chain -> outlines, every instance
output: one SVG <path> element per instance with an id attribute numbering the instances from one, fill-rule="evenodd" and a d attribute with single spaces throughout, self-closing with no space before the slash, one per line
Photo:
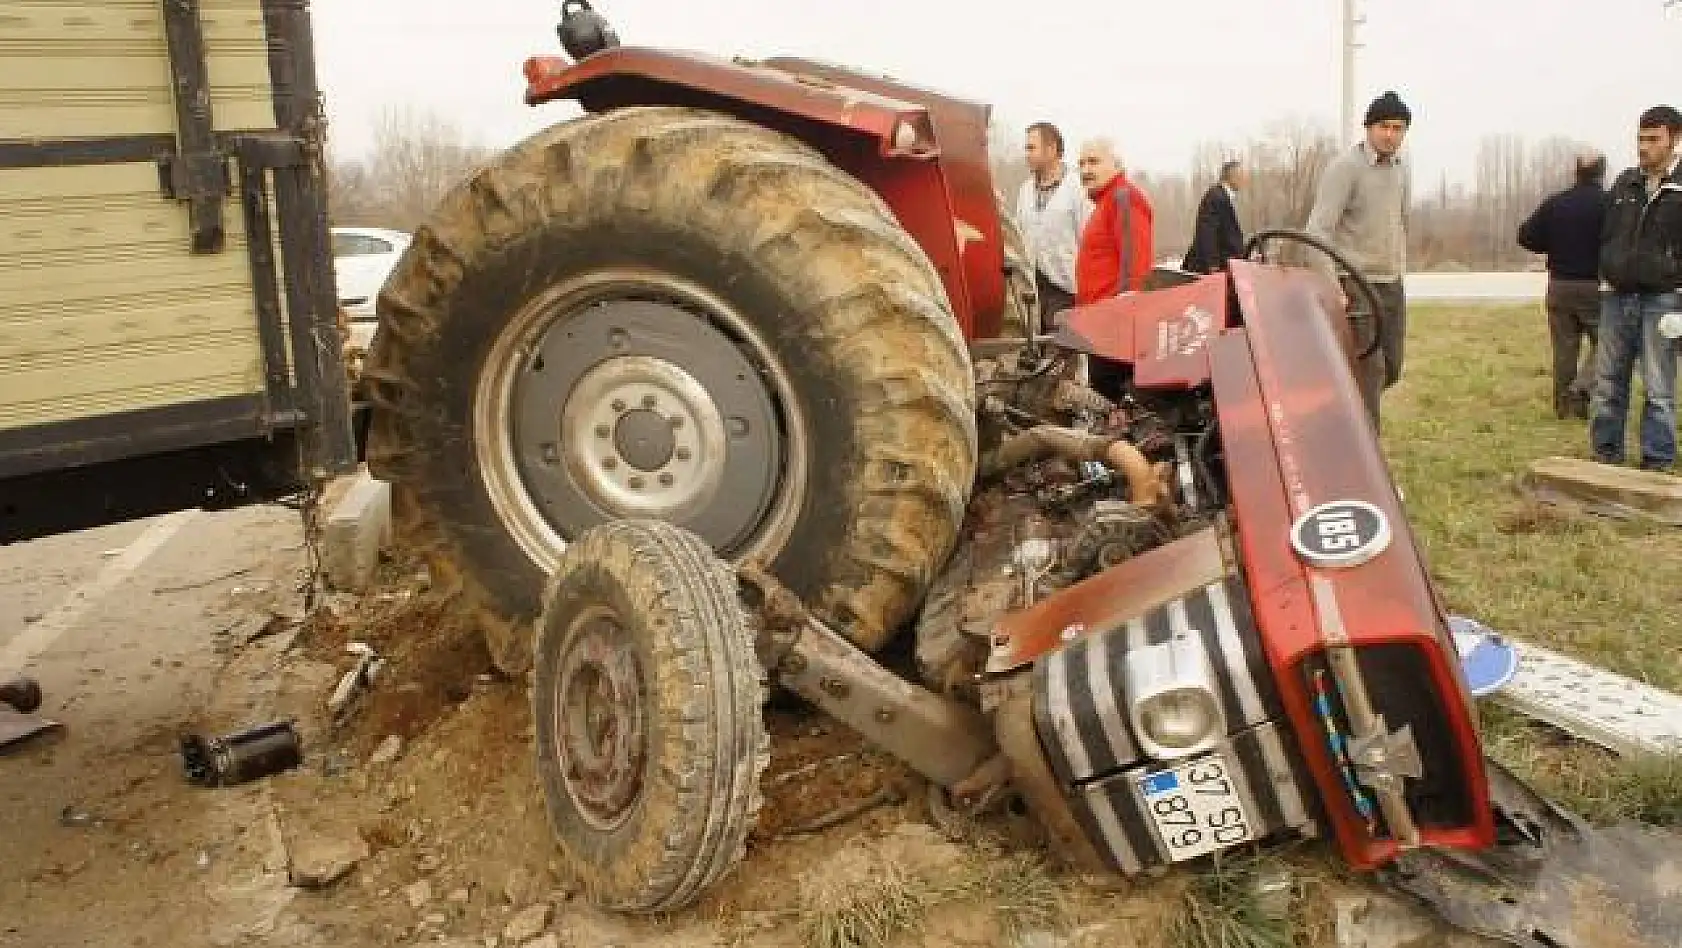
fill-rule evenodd
<path id="1" fill-rule="evenodd" d="M 323 528 L 321 513 L 321 501 L 324 495 L 325 479 L 322 473 L 310 464 L 306 438 L 298 438 L 298 469 L 306 483 L 303 491 L 297 502 L 303 534 L 303 548 L 305 555 L 305 564 L 296 589 L 304 598 L 304 612 L 306 616 L 314 613 L 325 587 L 325 570 L 322 549 Z"/>

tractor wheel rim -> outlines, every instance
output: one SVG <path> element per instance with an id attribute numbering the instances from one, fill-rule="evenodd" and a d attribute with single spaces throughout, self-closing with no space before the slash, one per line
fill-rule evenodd
<path id="1" fill-rule="evenodd" d="M 598 607 L 577 617 L 557 666 L 557 691 L 551 730 L 557 763 L 567 794 L 580 817 L 596 830 L 611 831 L 628 819 L 640 795 L 647 761 L 648 735 L 643 669 L 635 649 L 625 647 L 625 635 L 609 612 Z"/>
<path id="2" fill-rule="evenodd" d="M 784 546 L 805 499 L 809 436 L 791 379 L 762 334 L 734 308 L 702 286 L 665 274 L 630 269 L 588 272 L 549 289 L 513 316 L 491 345 L 474 399 L 474 444 L 483 483 L 499 519 L 526 556 L 544 572 L 553 572 L 568 539 L 600 521 L 638 517 L 666 520 L 690 528 L 727 558 L 772 557 Z"/>
<path id="3" fill-rule="evenodd" d="M 685 369 L 666 360 L 644 355 L 608 358 L 590 369 L 575 383 L 563 409 L 561 449 L 568 472 L 581 493 L 597 507 L 632 516 L 672 519 L 712 501 L 723 478 L 728 445 L 725 416 L 706 388 Z"/>

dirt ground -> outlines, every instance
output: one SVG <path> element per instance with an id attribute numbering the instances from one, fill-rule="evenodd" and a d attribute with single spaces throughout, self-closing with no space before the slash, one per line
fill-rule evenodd
<path id="1" fill-rule="evenodd" d="M 1162 946 L 1184 904 L 1182 878 L 1142 884 L 1064 876 L 992 829 L 953 839 L 930 822 L 919 781 L 841 727 L 783 697 L 770 708 L 774 756 L 764 781 L 767 803 L 742 866 L 694 908 L 662 920 L 627 920 L 585 906 L 553 844 L 533 770 L 527 684 L 495 675 L 479 638 L 419 570 L 391 565 L 368 597 L 336 597 L 307 619 L 297 587 L 304 555 L 290 511 L 208 517 L 102 600 L 54 650 L 31 667 L 50 696 L 45 710 L 68 727 L 0 757 L 0 947 L 96 946 L 377 946 L 445 943 L 460 946 L 732 946 L 780 948 L 876 943 L 899 946 Z M 221 734 L 287 717 L 297 721 L 305 756 L 298 769 L 240 786 L 206 790 L 185 781 L 177 742 L 181 733 Z M 1351 890 L 1311 856 L 1294 869 L 1299 901 L 1286 907 L 1303 945 L 1332 944 L 1331 896 Z M 355 660 L 345 649 L 353 641 L 370 644 L 386 663 L 340 724 L 329 721 L 325 699 Z M 37 585 L 40 556 L 8 572 L 0 559 L 0 584 Z M 863 809 L 826 830 L 803 832 L 812 822 Z"/>

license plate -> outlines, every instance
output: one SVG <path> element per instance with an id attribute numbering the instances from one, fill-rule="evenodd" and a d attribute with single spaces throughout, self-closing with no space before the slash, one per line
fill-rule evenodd
<path id="1" fill-rule="evenodd" d="M 1149 814 L 1172 862 L 1189 860 L 1248 841 L 1253 837 L 1253 824 L 1243 805 L 1225 759 L 1219 755 L 1212 755 L 1140 778 L 1139 785 Z"/>

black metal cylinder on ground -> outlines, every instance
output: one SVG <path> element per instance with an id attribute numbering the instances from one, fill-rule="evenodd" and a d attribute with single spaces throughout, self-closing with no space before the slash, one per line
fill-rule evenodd
<path id="1" fill-rule="evenodd" d="M 205 787 L 233 786 L 290 770 L 300 765 L 302 759 L 301 740 L 293 721 L 283 721 L 208 740 L 198 735 L 186 735 L 180 740 L 184 768 L 188 782 Z"/>

